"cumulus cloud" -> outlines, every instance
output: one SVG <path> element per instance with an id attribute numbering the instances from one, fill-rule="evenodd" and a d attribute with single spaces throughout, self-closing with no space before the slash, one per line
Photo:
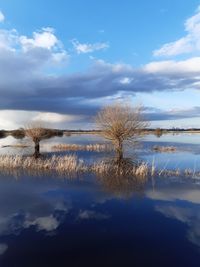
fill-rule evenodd
<path id="1" fill-rule="evenodd" d="M 44 66 L 45 64 L 56 63 L 68 60 L 68 55 L 67 51 L 63 47 L 61 41 L 57 38 L 53 29 L 51 28 L 43 28 L 39 31 L 35 32 L 34 31 L 32 39 L 26 36 L 21 36 L 16 29 L 7 30 L 3 29 L 0 29 L 0 53 L 1 59 L 0 64 L 4 63 L 4 60 L 11 67 L 13 67 L 16 71 L 18 67 L 22 68 L 24 63 L 25 69 L 27 67 L 37 68 L 37 72 L 40 69 L 39 66 Z M 9 71 L 10 69 L 6 70 Z"/>
<path id="2" fill-rule="evenodd" d="M 185 27 L 186 35 L 179 39 L 173 42 L 168 43 L 163 45 L 160 49 L 156 50 L 153 52 L 154 56 L 174 56 L 187 53 L 198 52 L 200 51 L 200 6 L 199 6 L 196 12 L 192 17 L 188 18 L 185 22 Z"/>
<path id="3" fill-rule="evenodd" d="M 78 40 L 74 39 L 72 41 L 73 46 L 75 50 L 78 54 L 82 54 L 91 53 L 95 51 L 102 50 L 109 48 L 109 44 L 107 43 L 100 43 L 102 42 L 92 44 L 86 43 L 80 43 Z"/>
<path id="4" fill-rule="evenodd" d="M 1 10 L 0 12 L 0 23 L 4 21 L 5 19 L 5 17 L 3 13 L 2 12 Z"/>
<path id="5" fill-rule="evenodd" d="M 42 30 L 37 32 L 33 32 L 33 38 L 29 38 L 26 36 L 20 36 L 19 39 L 23 49 L 26 51 L 35 47 L 45 48 L 46 49 L 51 50 L 52 48 L 56 48 L 57 45 L 58 47 L 59 42 L 57 38 L 54 33 L 54 29 L 52 28 L 42 28 Z"/>
<path id="6" fill-rule="evenodd" d="M 0 51 L 11 51 L 15 52 L 16 51 L 16 47 L 18 44 L 18 42 L 19 38 L 18 33 L 16 29 L 7 30 L 3 29 L 0 29 Z"/>
<path id="7" fill-rule="evenodd" d="M 14 113 L 20 110 L 22 114 L 20 127 L 27 117 L 24 112 L 31 112 L 30 120 L 41 118 L 40 119 L 51 123 L 74 122 L 78 123 L 84 121 L 90 123 L 92 117 L 103 104 L 108 103 L 116 98 L 131 97 L 139 93 L 143 93 L 173 91 L 180 91 L 192 89 L 200 90 L 200 77 L 199 73 L 200 57 L 196 57 L 186 60 L 179 61 L 173 60 L 156 62 L 155 61 L 138 68 L 122 63 L 111 63 L 100 60 L 93 59 L 92 64 L 87 70 L 80 72 L 72 73 L 62 70 L 62 73 L 56 71 L 60 63 L 67 63 L 69 56 L 62 43 L 56 35 L 54 29 L 50 28 L 43 28 L 35 32 L 30 36 L 21 35 L 18 31 L 14 29 L 8 30 L 0 29 L 0 107 L 2 115 L 8 110 L 12 110 L 13 116 L 19 122 Z M 166 112 L 160 111 L 160 118 L 171 118 L 175 116 L 179 117 L 182 114 Z M 0 124 L 10 128 L 10 123 L 1 118 Z M 150 118 L 159 119 L 153 111 L 149 113 Z M 95 47 L 91 46 L 84 51 L 88 51 Z M 198 106 L 194 112 L 198 113 Z M 75 44 L 80 44 L 77 40 Z M 185 111 L 185 116 L 188 117 Z"/>

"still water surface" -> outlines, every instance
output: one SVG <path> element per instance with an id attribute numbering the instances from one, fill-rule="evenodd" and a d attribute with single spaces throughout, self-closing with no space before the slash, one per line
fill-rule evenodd
<path id="1" fill-rule="evenodd" d="M 200 180 L 196 178 L 188 178 L 178 177 L 150 179 L 146 182 L 121 179 L 114 177 L 97 177 L 90 174 L 77 177 L 57 177 L 50 174 L 21 173 L 17 172 L 8 174 L 0 173 L 0 267 L 9 267 L 94 266 L 174 266 L 188 267 L 200 266 Z M 199 153 L 200 135 L 191 136 L 183 135 L 181 137 L 168 135 L 160 138 L 149 136 L 145 138 L 143 146 L 138 148 L 139 157 L 150 162 L 155 158 L 156 165 L 162 167 L 168 159 L 169 166 L 173 167 L 177 164 L 180 168 L 191 167 L 200 168 L 199 162 L 200 158 Z M 74 136 L 62 138 L 53 138 L 43 145 L 43 152 L 49 153 L 51 147 L 50 143 L 87 143 L 103 141 L 94 136 Z M 155 153 L 150 149 L 157 143 L 164 145 L 175 145 L 179 148 L 176 153 Z M 104 153 L 80 151 L 77 155 L 86 160 L 97 160 L 105 156 Z M 11 139 L 1 140 L 2 144 L 16 141 Z M 0 148 L 1 153 L 5 153 L 7 148 Z M 126 154 L 131 155 L 132 151 L 128 148 Z"/>

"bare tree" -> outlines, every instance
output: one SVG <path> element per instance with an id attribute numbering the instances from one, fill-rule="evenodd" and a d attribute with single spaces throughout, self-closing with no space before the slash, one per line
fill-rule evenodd
<path id="1" fill-rule="evenodd" d="M 43 124 L 36 122 L 38 123 L 33 123 L 25 127 L 25 135 L 30 138 L 31 138 L 34 143 L 34 152 L 33 156 L 36 158 L 38 158 L 40 155 L 40 141 L 49 137 L 48 129 L 45 128 L 41 125 Z"/>
<path id="2" fill-rule="evenodd" d="M 141 135 L 143 130 L 148 126 L 148 122 L 143 119 L 142 114 L 142 106 L 133 107 L 129 104 L 116 103 L 105 107 L 96 115 L 96 122 L 98 126 L 101 130 L 100 134 L 105 138 L 112 142 L 116 151 L 118 161 L 121 162 L 123 158 L 123 146 L 125 142 L 134 143 Z"/>

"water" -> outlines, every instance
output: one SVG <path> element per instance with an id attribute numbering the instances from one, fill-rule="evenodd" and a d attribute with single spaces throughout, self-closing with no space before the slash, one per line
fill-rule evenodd
<path id="1" fill-rule="evenodd" d="M 1 172 L 0 179 L 0 267 L 11 267 L 92 266 L 174 266 L 188 267 L 199 266 L 200 258 L 200 180 L 196 178 L 170 177 L 162 177 L 145 181 L 111 177 L 98 177 L 88 174 L 77 177 L 57 177 L 46 174 L 23 173 L 17 171 L 11 174 Z M 179 164 L 184 168 L 188 166 L 193 167 L 195 161 L 197 169 L 199 159 L 198 136 L 174 136 L 168 135 L 158 139 L 151 136 L 146 137 L 143 147 L 138 148 L 139 157 L 151 161 L 153 156 L 161 167 L 169 158 L 169 166 L 174 167 Z M 51 146 L 48 142 L 57 143 L 72 142 L 87 143 L 103 141 L 96 136 L 91 137 L 87 135 L 48 140 L 43 147 L 43 153 L 49 153 Z M 171 145 L 172 143 L 178 147 L 178 153 L 155 153 L 150 148 L 159 142 L 165 145 Z M 81 151 L 78 155 L 84 159 L 89 158 L 95 160 L 100 159 L 105 153 L 87 152 Z M 132 149 L 128 149 L 127 154 L 132 154 Z M 0 142 L 15 141 L 8 139 Z"/>

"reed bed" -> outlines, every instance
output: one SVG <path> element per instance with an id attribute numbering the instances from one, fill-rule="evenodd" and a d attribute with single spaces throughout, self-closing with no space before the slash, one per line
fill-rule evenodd
<path id="1" fill-rule="evenodd" d="M 183 177 L 200 178 L 200 171 L 193 170 L 189 169 L 181 170 L 179 169 L 169 170 L 165 168 L 161 169 L 156 169 L 153 163 L 150 165 L 145 162 L 137 163 L 133 163 L 129 160 L 123 160 L 120 164 L 115 160 L 105 160 L 99 161 L 89 165 L 79 158 L 75 155 L 57 156 L 54 155 L 50 157 L 44 158 L 40 158 L 36 159 L 30 156 L 10 155 L 0 155 L 0 171 L 2 172 L 7 171 L 5 172 L 19 171 L 17 170 L 27 171 L 31 172 L 32 171 L 48 173 L 54 173 L 72 175 L 70 174 L 89 173 L 93 173 L 101 176 L 103 175 L 107 176 L 125 177 L 130 176 L 144 181 L 149 177 L 170 177 L 174 176 L 179 177 Z"/>
<path id="2" fill-rule="evenodd" d="M 120 165 L 118 164 L 114 161 L 108 162 L 110 161 L 99 161 L 101 162 L 94 163 L 91 167 L 91 171 L 97 174 L 103 175 L 105 174 L 116 175 L 125 176 L 129 175 L 143 178 L 148 176 L 149 173 L 148 166 L 146 163 L 142 163 L 138 165 L 133 164 L 130 162 L 125 161 Z"/>
<path id="3" fill-rule="evenodd" d="M 112 145 L 110 144 L 89 144 L 85 145 L 69 144 L 60 144 L 52 146 L 52 149 L 55 151 L 83 151 L 81 150 L 88 151 L 94 151 L 99 152 L 108 151 L 112 151 L 113 149 Z"/>
<path id="4" fill-rule="evenodd" d="M 88 165 L 82 160 L 78 159 L 76 155 L 57 156 L 53 155 L 52 157 L 44 158 L 40 158 L 36 159 L 30 156 L 10 155 L 0 155 L 0 171 L 7 170 L 20 170 L 18 169 L 25 170 L 43 171 L 47 172 L 50 171 L 54 171 L 58 173 L 64 173 L 68 174 L 73 173 L 77 173 L 90 172 L 98 174 L 111 174 L 122 175 L 126 176 L 127 175 L 131 175 L 139 177 L 144 177 L 148 175 L 148 165 L 144 163 L 139 164 L 141 165 L 136 166 L 130 163 L 124 163 L 120 166 L 114 163 L 116 161 L 102 161 L 98 162 Z"/>
<path id="5" fill-rule="evenodd" d="M 76 173 L 80 172 L 84 170 L 83 162 L 82 161 L 77 159 L 78 158 L 74 155 L 62 156 L 53 156 L 49 158 L 43 158 L 35 159 L 32 157 L 28 157 L 16 155 L 1 155 L 0 158 L 0 169 L 22 169 L 26 170 L 27 169 L 31 170 L 52 171 L 70 173 L 74 172 Z"/>

